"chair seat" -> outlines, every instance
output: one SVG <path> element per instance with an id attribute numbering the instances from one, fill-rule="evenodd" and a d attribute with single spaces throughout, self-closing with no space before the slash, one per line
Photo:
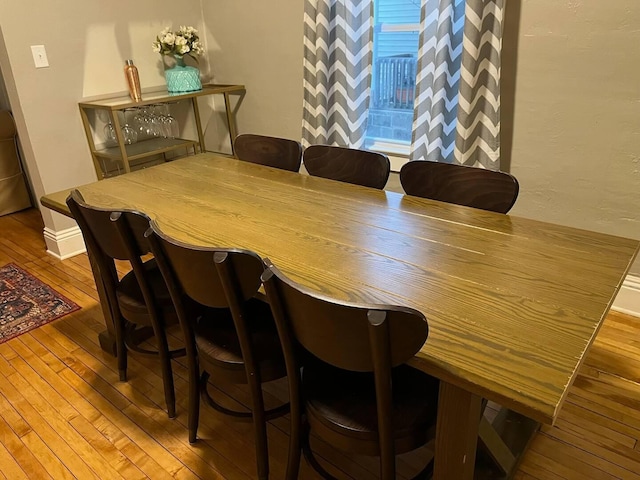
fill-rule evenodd
<path id="1" fill-rule="evenodd" d="M 239 341 L 231 314 L 228 309 L 209 309 L 206 314 L 202 316 L 194 327 L 195 341 L 201 363 L 215 366 L 219 368 L 235 370 L 244 375 L 244 363 Z M 251 332 L 253 344 L 255 360 L 262 374 L 262 381 L 267 381 L 284 376 L 286 372 L 282 351 L 275 324 L 272 318 L 270 308 L 268 304 L 257 299 L 251 299 L 246 304 L 247 329 Z"/>
<path id="2" fill-rule="evenodd" d="M 378 425 L 375 388 L 373 373 L 359 373 L 342 370 L 314 361 L 311 365 L 304 367 L 302 380 L 307 413 L 317 421 L 340 435 L 377 442 L 378 438 Z M 417 435 L 423 436 L 435 424 L 437 413 L 438 391 L 438 380 L 406 365 L 401 365 L 392 370 L 393 394 L 393 416 L 394 440 Z"/>
<path id="3" fill-rule="evenodd" d="M 121 280 L 116 290 L 119 307 L 124 318 L 130 322 L 142 325 L 151 325 L 151 319 L 140 288 L 133 271 L 129 271 Z M 158 305 L 161 310 L 161 320 L 168 325 L 178 322 L 174 307 L 164 280 L 154 258 L 144 263 L 147 279 L 151 288 L 154 292 Z"/>

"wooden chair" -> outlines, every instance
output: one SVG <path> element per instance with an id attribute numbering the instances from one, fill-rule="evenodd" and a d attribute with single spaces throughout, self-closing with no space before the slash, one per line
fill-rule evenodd
<path id="1" fill-rule="evenodd" d="M 400 180 L 403 188 L 407 194 L 501 213 L 507 213 L 515 203 L 519 192 L 519 185 L 515 177 L 507 173 L 453 164 L 427 161 L 411 161 L 404 165 L 400 172 Z"/>
<path id="2" fill-rule="evenodd" d="M 302 158 L 302 147 L 300 143 L 293 140 L 249 134 L 243 134 L 236 137 L 234 143 L 235 153 L 238 159 L 249 162 L 290 171 L 295 172 L 299 171 Z"/>
<path id="3" fill-rule="evenodd" d="M 259 256 L 250 251 L 196 247 L 168 238 L 153 221 L 146 235 L 169 288 L 185 338 L 189 375 L 188 425 L 190 442 L 196 442 L 201 398 L 213 408 L 225 414 L 253 420 L 255 438 L 258 479 L 268 479 L 269 469 L 266 421 L 289 412 L 288 403 L 265 412 L 262 390 L 262 383 L 282 378 L 286 375 L 286 368 L 275 325 L 268 304 L 254 298 L 261 284 L 260 276 L 265 268 Z M 239 412 L 228 409 L 219 404 L 209 395 L 207 387 L 210 375 L 216 382 L 242 384 L 248 384 L 252 403 L 250 412 Z M 204 314 L 191 312 L 188 305 L 191 301 L 208 309 Z"/>
<path id="4" fill-rule="evenodd" d="M 165 329 L 168 325 L 177 323 L 177 316 L 166 285 L 154 259 L 143 261 L 143 256 L 150 252 L 144 233 L 149 227 L 149 218 L 140 212 L 130 211 L 115 212 L 87 205 L 79 191 L 73 190 L 66 202 L 82 232 L 88 252 L 97 264 L 114 324 L 117 360 L 120 380 L 127 381 L 127 350 L 149 355 L 157 355 L 160 360 L 168 417 L 175 418 L 175 397 L 171 359 L 185 355 L 185 349 L 169 350 Z M 139 326 L 152 327 L 157 344 L 157 352 L 138 347 L 134 330 Z M 119 279 L 113 260 L 125 260 L 131 265 L 132 270 Z"/>
<path id="5" fill-rule="evenodd" d="M 292 480 L 298 478 L 301 449 L 312 467 L 326 478 L 332 478 L 315 458 L 309 444 L 309 429 L 329 444 L 345 451 L 380 457 L 381 479 L 387 480 L 395 479 L 395 455 L 417 449 L 435 437 L 439 381 L 404 364 L 420 350 L 427 338 L 428 326 L 425 317 L 417 311 L 404 307 L 358 305 L 343 303 L 312 292 L 288 279 L 266 259 L 267 267 L 262 277 L 278 330 L 286 362 L 291 406 L 291 427 L 287 479 Z M 433 464 L 432 460 L 416 478 L 424 478 L 432 472 Z"/>
<path id="6" fill-rule="evenodd" d="M 325 145 L 312 145 L 305 149 L 303 156 L 304 165 L 310 175 L 321 177 L 374 188 L 383 189 L 387 182 L 390 172 L 390 162 L 387 156 L 377 152 Z"/>

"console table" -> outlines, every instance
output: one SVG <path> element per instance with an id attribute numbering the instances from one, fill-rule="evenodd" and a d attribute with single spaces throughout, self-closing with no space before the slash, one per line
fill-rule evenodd
<path id="1" fill-rule="evenodd" d="M 141 101 L 135 102 L 128 95 L 92 101 L 80 102 L 79 106 L 85 132 L 98 178 L 101 179 L 135 170 L 136 166 L 131 162 L 170 152 L 183 150 L 204 153 L 206 149 L 198 102 L 198 97 L 209 95 L 223 95 L 232 153 L 234 155 L 233 142 L 236 135 L 235 117 L 231 102 L 230 95 L 244 95 L 245 91 L 245 85 L 207 84 L 199 91 L 171 95 L 167 90 L 143 93 Z M 126 145 L 118 112 L 158 104 L 174 103 L 183 100 L 190 100 L 197 133 L 197 139 L 151 137 Z M 116 146 L 97 146 L 92 131 L 90 119 L 88 114 L 89 110 L 106 110 L 111 119 L 116 137 Z"/>

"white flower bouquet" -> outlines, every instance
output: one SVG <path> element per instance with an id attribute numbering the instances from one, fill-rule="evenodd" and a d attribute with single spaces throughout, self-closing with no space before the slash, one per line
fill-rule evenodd
<path id="1" fill-rule="evenodd" d="M 163 29 L 158 35 L 152 45 L 153 51 L 165 55 L 173 55 L 179 57 L 188 55 L 195 59 L 204 52 L 202 45 L 199 40 L 198 31 L 194 28 L 190 26 L 180 26 L 177 31 L 172 32 L 170 27 Z"/>

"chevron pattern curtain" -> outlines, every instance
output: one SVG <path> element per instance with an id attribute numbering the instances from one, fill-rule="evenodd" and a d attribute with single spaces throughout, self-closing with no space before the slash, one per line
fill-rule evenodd
<path id="1" fill-rule="evenodd" d="M 414 117 L 410 159 L 452 162 L 455 145 L 457 106 L 463 38 L 465 0 L 422 0 L 418 60 L 418 73 L 416 81 L 416 97 L 414 105 Z"/>
<path id="2" fill-rule="evenodd" d="M 466 8 L 458 112 L 457 116 L 455 158 L 457 163 L 495 170 L 500 170 L 500 79 L 504 0 L 468 0 Z"/>
<path id="3" fill-rule="evenodd" d="M 304 92 L 302 142 L 305 147 L 311 144 L 330 144 L 361 148 L 364 142 L 370 93 L 373 50 L 373 0 L 305 0 L 304 21 Z"/>
<path id="4" fill-rule="evenodd" d="M 496 170 L 500 169 L 500 59 L 504 0 L 423 0 L 422 7 L 417 86 L 412 139 L 411 160 L 420 159 L 469 165 Z"/>

